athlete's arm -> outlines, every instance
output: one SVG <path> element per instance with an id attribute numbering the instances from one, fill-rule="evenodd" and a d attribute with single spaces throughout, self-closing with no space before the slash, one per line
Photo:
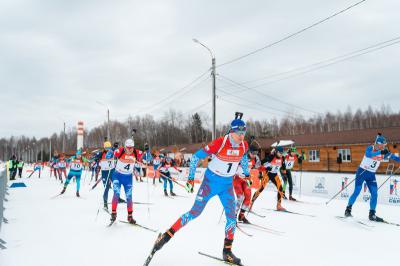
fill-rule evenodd
<path id="1" fill-rule="evenodd" d="M 373 149 L 373 147 L 372 146 L 368 146 L 365 153 L 365 156 L 369 158 L 372 158 L 376 156 L 381 155 L 381 151 L 378 151 L 380 150 L 374 152 Z"/>
<path id="2" fill-rule="evenodd" d="M 397 162 L 400 162 L 400 157 L 392 153 L 389 153 L 388 157 L 386 157 Z"/>

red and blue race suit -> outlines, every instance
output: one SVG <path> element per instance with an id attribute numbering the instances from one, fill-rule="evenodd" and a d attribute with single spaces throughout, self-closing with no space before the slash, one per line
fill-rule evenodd
<path id="1" fill-rule="evenodd" d="M 218 138 L 203 148 L 199 150 L 193 155 L 191 160 L 188 179 L 193 181 L 197 166 L 198 160 L 212 156 L 212 159 L 209 163 L 202 183 L 200 187 L 193 206 L 191 210 L 181 216 L 172 227 L 175 232 L 184 226 L 189 222 L 199 216 L 211 198 L 218 195 L 225 211 L 226 219 L 225 234 L 226 238 L 232 240 L 236 229 L 236 222 L 235 205 L 236 203 L 232 181 L 240 162 L 244 170 L 245 175 L 249 176 L 247 151 L 248 147 L 247 141 L 237 144 L 231 139 L 230 135 Z"/>

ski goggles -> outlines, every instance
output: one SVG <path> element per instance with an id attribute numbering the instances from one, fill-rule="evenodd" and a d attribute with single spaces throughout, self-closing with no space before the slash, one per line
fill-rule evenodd
<path id="1" fill-rule="evenodd" d="M 235 133 L 239 135 L 245 135 L 247 130 L 246 126 L 235 126 L 230 129 Z"/>

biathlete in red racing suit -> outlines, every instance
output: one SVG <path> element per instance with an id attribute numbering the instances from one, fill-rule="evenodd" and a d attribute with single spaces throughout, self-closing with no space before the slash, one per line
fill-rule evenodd
<path id="1" fill-rule="evenodd" d="M 223 137 L 219 137 L 202 149 L 198 150 L 192 157 L 190 165 L 188 180 L 186 186 L 189 191 L 192 191 L 195 173 L 198 161 L 213 155 L 212 159 L 209 163 L 192 209 L 184 214 L 163 234 L 158 238 L 153 249 L 153 253 L 162 248 L 164 244 L 168 242 L 177 231 L 201 214 L 210 199 L 215 196 L 218 196 L 224 208 L 226 217 L 225 235 L 224 246 L 222 254 L 225 261 L 239 265 L 241 260 L 234 255 L 231 250 L 236 226 L 235 198 L 233 186 L 233 177 L 237 170 L 239 163 L 241 164 L 246 177 L 249 177 L 247 150 L 249 145 L 244 140 L 246 129 L 245 123 L 240 119 L 237 118 L 232 121 L 229 133 Z"/>
<path id="2" fill-rule="evenodd" d="M 113 172 L 112 179 L 114 194 L 112 201 L 112 206 L 111 221 L 115 221 L 117 214 L 117 206 L 119 201 L 121 190 L 121 186 L 123 186 L 125 192 L 127 205 L 128 219 L 129 223 L 135 224 L 136 222 L 132 217 L 133 208 L 132 199 L 132 184 L 133 178 L 134 164 L 141 159 L 142 151 L 134 149 L 134 142 L 131 138 L 125 141 L 125 147 L 117 149 L 114 153 L 114 157 L 118 159 L 115 166 L 115 171 Z"/>
<path id="3" fill-rule="evenodd" d="M 251 189 L 252 181 L 250 176 L 246 176 L 240 164 L 237 172 L 234 177 L 233 184 L 236 196 L 236 212 L 238 215 L 238 221 L 245 223 L 250 223 L 245 216 L 245 212 L 250 210 L 251 199 L 252 193 Z M 249 151 L 247 155 L 249 159 L 248 165 L 248 169 L 255 169 L 261 167 L 261 161 L 257 155 L 258 151 L 258 147 L 250 145 Z"/>

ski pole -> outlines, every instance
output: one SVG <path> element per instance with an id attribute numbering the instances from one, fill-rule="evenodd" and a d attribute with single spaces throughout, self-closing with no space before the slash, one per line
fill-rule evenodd
<path id="1" fill-rule="evenodd" d="M 349 186 L 357 179 L 357 174 L 356 177 L 344 187 L 330 199 L 330 200 L 326 202 L 326 206 L 327 205 L 335 198 L 343 191 Z M 358 176 L 360 176 L 366 171 L 364 168 L 364 171 Z"/>
<path id="2" fill-rule="evenodd" d="M 400 171 L 400 167 L 398 167 L 384 182 L 378 187 L 378 191 L 392 176 L 398 172 L 399 169 Z"/>
<path id="3" fill-rule="evenodd" d="M 183 185 L 178 182 L 170 177 L 167 176 L 160 172 L 160 175 L 164 177 L 165 178 L 166 178 L 170 180 L 176 184 L 183 188 L 189 193 L 186 188 L 187 187 Z"/>
<path id="4" fill-rule="evenodd" d="M 300 171 L 300 186 L 299 195 L 301 199 L 302 193 L 302 166 L 301 164 Z"/>

